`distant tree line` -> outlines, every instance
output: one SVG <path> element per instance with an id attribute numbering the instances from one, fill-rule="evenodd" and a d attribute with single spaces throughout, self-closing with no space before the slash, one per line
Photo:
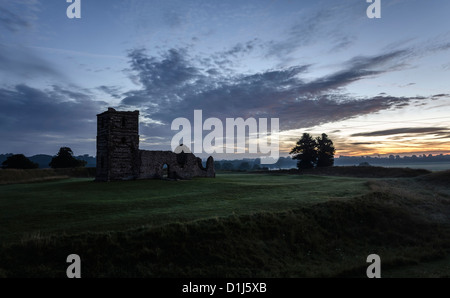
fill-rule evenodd
<path id="1" fill-rule="evenodd" d="M 87 161 L 78 159 L 73 156 L 73 151 L 68 147 L 61 147 L 57 155 L 52 158 L 49 164 L 50 168 L 69 168 L 86 167 Z M 32 161 L 28 158 L 21 154 L 9 154 L 6 159 L 2 163 L 2 169 L 34 169 L 39 167 L 38 163 Z"/>
<path id="2" fill-rule="evenodd" d="M 33 162 L 26 157 L 22 154 L 15 154 L 17 155 L 12 155 L 7 158 L 2 164 L 2 168 L 7 169 L 34 169 L 39 167 L 39 165 L 38 164 Z"/>
<path id="3" fill-rule="evenodd" d="M 334 158 L 334 165 L 357 165 L 362 163 L 375 164 L 395 164 L 410 163 L 433 162 L 450 162 L 450 155 L 445 155 L 441 154 L 437 155 L 427 154 L 409 156 L 391 155 L 387 157 L 375 156 L 341 156 Z M 299 160 L 288 157 L 280 157 L 275 164 L 265 165 L 261 165 L 260 158 L 252 159 L 248 158 L 241 160 L 215 160 L 215 170 L 236 171 L 255 171 L 262 170 L 289 169 L 297 167 Z M 22 154 L 13 154 L 0 154 L 0 165 L 4 168 L 28 169 L 33 168 L 37 165 L 41 168 L 51 167 L 49 165 L 56 156 L 45 155 L 41 154 L 30 157 L 26 157 Z M 96 167 L 96 158 L 87 154 L 74 157 L 71 148 L 67 148 L 71 151 L 65 152 L 67 147 L 62 147 L 63 151 L 60 155 L 65 156 L 67 160 L 71 160 L 65 164 L 75 165 L 73 158 L 84 162 L 80 163 L 76 162 L 76 166 L 83 166 Z M 327 160 L 327 158 L 319 158 L 317 155 L 318 160 L 316 166 L 323 164 L 320 160 Z M 54 166 L 59 166 L 58 161 L 62 161 L 60 157 Z M 321 142 L 326 145 L 327 142 Z M 332 155 L 323 155 L 329 157 Z"/>

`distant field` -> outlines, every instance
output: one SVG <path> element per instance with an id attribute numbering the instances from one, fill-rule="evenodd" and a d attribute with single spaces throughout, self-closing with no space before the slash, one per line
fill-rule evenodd
<path id="1" fill-rule="evenodd" d="M 287 210 L 298 207 L 305 203 L 319 202 L 335 198 L 342 199 L 364 194 L 369 191 L 365 180 L 341 177 L 300 176 L 286 175 L 275 176 L 266 174 L 257 175 L 240 174 L 219 174 L 216 179 L 197 179 L 186 181 L 165 181 L 157 180 L 116 182 L 112 183 L 97 183 L 90 179 L 66 179 L 40 183 L 5 185 L 0 186 L 0 240 L 6 241 L 17 240 L 38 233 L 45 235 L 56 233 L 77 233 L 87 231 L 98 231 L 121 230 L 142 225 L 162 224 L 172 222 L 193 220 L 238 214 L 245 214 L 262 211 Z"/>

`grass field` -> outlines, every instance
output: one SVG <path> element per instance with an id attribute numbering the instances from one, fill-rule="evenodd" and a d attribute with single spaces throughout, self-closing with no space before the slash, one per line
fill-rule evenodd
<path id="1" fill-rule="evenodd" d="M 5 242 L 16 241 L 39 234 L 43 236 L 55 233 L 75 233 L 89 231 L 110 231 L 121 230 L 142 225 L 159 225 L 167 223 L 244 214 L 262 211 L 288 210 L 302 206 L 302 204 L 318 202 L 335 198 L 343 199 L 366 193 L 370 190 L 364 180 L 352 178 L 338 177 L 270 175 L 222 174 L 215 179 L 197 179 L 185 181 L 164 181 L 158 180 L 117 182 L 113 183 L 97 183 L 90 179 L 67 179 L 40 183 L 5 185 L 0 187 L 0 240 Z"/>
<path id="2" fill-rule="evenodd" d="M 446 262 L 450 255 L 450 190 L 447 185 L 449 173 L 443 172 L 404 178 L 359 178 L 351 177 L 280 174 L 218 174 L 216 179 L 195 179 L 187 181 L 168 181 L 158 180 L 97 183 L 90 178 L 75 178 L 22 184 L 0 185 L 0 277 L 65 277 L 65 258 L 73 252 L 82 255 L 84 277 L 296 277 L 365 276 L 367 254 L 378 253 L 382 258 L 384 277 L 441 277 L 450 275 L 450 269 Z"/>

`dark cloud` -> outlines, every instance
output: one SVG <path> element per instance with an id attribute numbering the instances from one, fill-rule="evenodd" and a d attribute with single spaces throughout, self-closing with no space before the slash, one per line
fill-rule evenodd
<path id="1" fill-rule="evenodd" d="M 32 148 L 31 144 L 35 143 L 47 153 L 51 153 L 65 144 L 72 144 L 75 148 L 80 146 L 79 140 L 91 139 L 84 149 L 89 148 L 88 152 L 93 152 L 95 147 L 96 123 L 96 114 L 102 111 L 107 105 L 103 102 L 94 101 L 89 94 L 85 94 L 77 90 L 72 90 L 59 86 L 53 86 L 49 89 L 41 90 L 22 84 L 10 88 L 0 88 L 0 124 L 2 128 L 0 138 L 8 141 L 7 145 L 15 148 L 5 148 L 6 144 L 0 145 L 0 152 L 16 152 Z"/>
<path id="2" fill-rule="evenodd" d="M 352 136 L 355 137 L 362 137 L 385 136 L 403 134 L 435 134 L 437 135 L 446 134 L 450 133 L 448 128 L 440 127 L 420 127 L 418 128 L 401 128 L 385 130 L 368 132 L 362 133 L 353 134 Z"/>
<path id="3" fill-rule="evenodd" d="M 450 97 L 450 94 L 438 94 L 431 96 L 434 98 L 449 97 Z"/>
<path id="4" fill-rule="evenodd" d="M 233 68 L 237 67 L 242 66 L 241 62 L 256 50 L 259 49 L 263 49 L 266 44 L 257 38 L 255 38 L 246 42 L 240 42 L 230 47 L 223 50 L 224 51 L 219 51 L 207 57 L 201 57 L 199 56 L 195 57 L 196 62 L 203 68 L 208 69 L 209 73 L 214 72 L 214 75 L 230 74 L 234 73 Z"/>
<path id="5" fill-rule="evenodd" d="M 153 57 L 148 57 L 143 50 L 134 50 L 129 53 L 131 61 L 131 70 L 135 72 L 139 81 L 145 87 L 145 93 L 139 92 L 129 92 L 123 102 L 123 104 L 132 105 L 142 104 L 149 101 L 156 103 L 162 104 L 176 100 L 173 95 L 183 94 L 184 90 L 188 85 L 191 89 L 201 84 L 202 76 L 197 68 L 190 65 L 186 58 L 180 50 L 171 49 L 159 60 Z"/>
<path id="6" fill-rule="evenodd" d="M 382 74 L 398 67 L 399 63 L 409 52 L 405 50 L 400 50 L 371 57 L 361 56 L 355 57 L 348 61 L 344 66 L 344 70 L 335 73 L 318 79 L 303 86 L 299 91 L 312 94 L 322 93 L 326 91 L 335 90 L 357 81 L 368 77 Z"/>
<path id="7" fill-rule="evenodd" d="M 251 52 L 257 47 L 262 47 L 262 45 L 259 39 L 255 38 L 255 39 L 249 41 L 245 43 L 239 43 L 234 46 L 229 50 L 226 51 L 222 53 L 223 56 L 228 57 L 228 56 L 239 57 L 240 55 L 247 54 Z"/>
<path id="8" fill-rule="evenodd" d="M 114 98 L 118 99 L 122 98 L 122 96 L 121 89 L 117 87 L 113 86 L 107 86 L 104 85 L 97 87 L 97 89 L 109 95 Z"/>
<path id="9" fill-rule="evenodd" d="M 378 112 L 382 110 L 386 110 L 411 101 L 411 98 L 385 97 L 378 96 L 373 98 L 357 99 L 343 95 L 323 95 L 310 99 L 305 98 L 289 104 L 282 107 L 279 112 L 281 122 L 284 129 L 290 129 L 310 127 L 326 123 L 334 122 L 352 118 L 357 116 L 370 114 Z"/>
<path id="10" fill-rule="evenodd" d="M 410 53 L 406 51 L 396 51 L 368 57 L 362 56 L 354 57 L 342 65 L 342 70 L 311 81 L 305 81 L 302 77 L 309 71 L 310 65 L 300 65 L 288 68 L 273 69 L 253 74 L 224 74 L 211 59 L 211 65 L 200 64 L 198 57 L 193 58 L 183 49 L 171 49 L 159 57 L 149 57 L 144 49 L 129 52 L 131 73 L 143 88 L 126 92 L 120 106 L 122 109 L 137 108 L 141 110 L 141 114 L 146 121 L 141 126 L 142 135 L 159 138 L 156 142 L 173 135 L 170 125 L 175 118 L 184 117 L 192 120 L 195 109 L 202 109 L 204 118 L 217 117 L 223 121 L 227 118 L 247 117 L 266 118 L 279 118 L 282 130 L 306 128 L 390 109 L 404 107 L 426 98 L 394 97 L 386 95 L 367 98 L 356 98 L 344 93 L 344 88 L 353 82 L 393 70 Z M 240 47 L 236 47 L 233 53 L 246 52 Z"/>

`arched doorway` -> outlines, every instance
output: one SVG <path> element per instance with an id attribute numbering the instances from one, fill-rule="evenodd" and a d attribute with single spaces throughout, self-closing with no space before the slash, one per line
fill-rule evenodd
<path id="1" fill-rule="evenodd" d="M 168 179 L 169 177 L 169 173 L 170 169 L 168 164 L 166 162 L 164 165 L 163 163 L 162 174 L 162 179 Z"/>

